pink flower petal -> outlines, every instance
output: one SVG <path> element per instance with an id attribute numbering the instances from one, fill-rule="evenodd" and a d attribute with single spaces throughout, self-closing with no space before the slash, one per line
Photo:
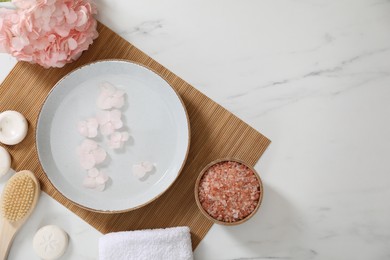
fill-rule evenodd
<path id="1" fill-rule="evenodd" d="M 101 192 L 105 190 L 105 183 L 101 184 L 100 184 L 96 186 L 95 190 L 96 190 Z"/>
<path id="2" fill-rule="evenodd" d="M 113 110 L 111 111 L 103 111 L 98 115 L 98 119 L 100 126 L 100 130 L 103 135 L 108 135 L 113 133 L 116 129 L 121 129 L 119 128 L 123 127 L 123 123 L 121 119 L 121 112 L 118 110 Z"/>
<path id="3" fill-rule="evenodd" d="M 87 118 L 88 135 L 89 138 L 93 138 L 97 136 L 98 132 L 97 129 L 98 131 L 98 122 L 96 118 L 89 118 L 88 120 Z"/>
<path id="4" fill-rule="evenodd" d="M 102 109 L 110 109 L 114 107 L 117 108 L 121 108 L 124 104 L 124 93 L 126 93 L 122 90 L 117 90 L 116 87 L 111 84 L 107 82 L 103 82 L 101 85 L 101 92 L 99 96 L 98 95 L 97 103 L 98 107 Z"/>
<path id="5" fill-rule="evenodd" d="M 115 120 L 116 121 L 120 120 L 122 115 L 121 111 L 117 109 L 115 109 L 110 112 L 111 121 Z"/>
<path id="6" fill-rule="evenodd" d="M 124 142 L 128 141 L 129 139 L 129 133 L 127 132 L 122 132 L 121 135 L 121 141 Z"/>
<path id="7" fill-rule="evenodd" d="M 85 139 L 82 143 L 80 147 L 81 147 L 82 150 L 88 152 L 92 150 L 97 148 L 98 146 L 97 142 L 89 139 Z"/>
<path id="8" fill-rule="evenodd" d="M 79 27 L 85 25 L 88 21 L 88 17 L 87 13 L 83 10 L 80 10 L 77 14 L 77 24 L 75 24 Z"/>
<path id="9" fill-rule="evenodd" d="M 111 149 L 117 149 L 121 148 L 121 143 L 120 142 L 116 142 L 110 141 L 109 144 L 108 144 Z"/>
<path id="10" fill-rule="evenodd" d="M 128 132 L 115 132 L 110 135 L 109 143 L 108 144 L 111 149 L 118 149 L 122 147 L 123 147 L 124 143 L 129 139 L 129 135 Z"/>
<path id="11" fill-rule="evenodd" d="M 134 166 L 133 164 L 132 171 L 134 175 L 135 176 L 140 179 L 144 177 L 146 173 L 146 172 L 143 166 L 138 164 L 135 164 Z"/>
<path id="12" fill-rule="evenodd" d="M 154 166 L 153 163 L 152 163 L 148 161 L 145 161 L 141 163 L 141 166 L 144 168 L 145 172 L 149 172 L 153 170 Z"/>
<path id="13" fill-rule="evenodd" d="M 104 109 L 103 110 L 112 108 L 110 96 L 107 94 L 103 93 L 99 95 L 97 101 L 97 105 L 100 109 Z"/>
<path id="14" fill-rule="evenodd" d="M 96 177 L 96 180 L 97 184 L 103 184 L 107 182 L 109 178 L 108 176 L 102 173 L 100 175 Z"/>
<path id="15" fill-rule="evenodd" d="M 87 121 L 88 127 L 89 127 L 97 128 L 99 124 L 97 118 L 91 117 L 92 118 L 88 118 Z"/>
<path id="16" fill-rule="evenodd" d="M 35 4 L 36 6 L 36 0 L 12 0 L 12 2 L 17 8 L 22 9 L 27 9 L 33 7 Z"/>
<path id="17" fill-rule="evenodd" d="M 102 163 L 105 159 L 107 155 L 104 149 L 103 149 L 94 141 L 86 138 L 78 148 L 78 154 L 80 158 L 80 163 L 83 168 L 88 170 L 93 168 L 96 164 L 98 164 Z"/>
<path id="18" fill-rule="evenodd" d="M 97 130 L 98 126 L 98 123 L 96 118 L 88 118 L 88 119 L 84 121 L 80 121 L 78 124 L 78 130 L 81 135 L 89 138 L 93 138 L 97 136 L 98 132 Z"/>
<path id="19" fill-rule="evenodd" d="M 54 28 L 53 28 L 56 33 L 62 37 L 66 37 L 69 36 L 70 30 L 70 28 L 64 27 L 56 27 Z"/>
<path id="20" fill-rule="evenodd" d="M 110 139 L 108 144 L 111 149 L 117 149 L 121 148 L 121 141 L 119 140 L 114 140 Z"/>
<path id="21" fill-rule="evenodd" d="M 98 134 L 98 128 L 91 128 L 90 127 L 89 132 L 87 137 L 90 138 L 95 138 Z"/>
<path id="22" fill-rule="evenodd" d="M 115 129 L 111 122 L 105 124 L 100 126 L 100 130 L 102 135 L 106 136 L 112 134 L 115 130 Z"/>
<path id="23" fill-rule="evenodd" d="M 78 132 L 83 136 L 88 136 L 88 130 L 87 123 L 84 121 L 80 121 L 78 124 L 77 129 L 78 127 Z"/>
<path id="24" fill-rule="evenodd" d="M 113 95 L 116 91 L 116 87 L 110 83 L 108 82 L 105 82 L 101 83 L 101 92 L 108 95 L 109 96 Z"/>
<path id="25" fill-rule="evenodd" d="M 77 49 L 78 45 L 77 41 L 72 38 L 69 38 L 68 41 L 68 45 L 70 50 L 74 50 Z"/>
<path id="26" fill-rule="evenodd" d="M 121 141 L 122 135 L 120 132 L 115 132 L 111 134 L 110 139 L 112 141 L 118 142 Z"/>
<path id="27" fill-rule="evenodd" d="M 83 182 L 83 185 L 85 188 L 94 189 L 98 186 L 97 185 L 95 178 L 92 178 L 87 176 L 87 178 L 86 176 Z"/>
<path id="28" fill-rule="evenodd" d="M 98 177 L 100 173 L 98 169 L 97 168 L 93 168 L 88 171 L 88 176 L 92 178 L 94 178 Z"/>
<path id="29" fill-rule="evenodd" d="M 113 95 L 113 97 L 120 98 L 118 97 L 123 97 L 125 93 L 125 91 L 120 89 L 117 89 Z"/>
<path id="30" fill-rule="evenodd" d="M 82 168 L 87 170 L 91 169 L 96 165 L 96 161 L 94 157 L 95 156 L 89 155 L 84 155 L 80 157 L 80 164 Z"/>
<path id="31" fill-rule="evenodd" d="M 92 151 L 92 153 L 96 162 L 96 164 L 99 164 L 103 162 L 106 158 L 107 154 L 105 150 L 102 148 L 100 147 Z"/>
<path id="32" fill-rule="evenodd" d="M 101 111 L 97 116 L 97 120 L 100 125 L 106 124 L 106 123 L 110 122 L 110 117 L 111 119 L 110 112 L 108 111 Z"/>
<path id="33" fill-rule="evenodd" d="M 110 103 L 111 101 L 111 106 L 116 108 L 120 108 L 124 106 L 124 97 L 122 96 L 120 97 L 115 97 L 111 98 Z"/>
<path id="34" fill-rule="evenodd" d="M 28 44 L 30 43 L 21 37 L 13 37 L 11 41 L 11 42 L 13 49 L 14 49 L 18 52 L 19 52 Z"/>
<path id="35" fill-rule="evenodd" d="M 72 9 L 68 14 L 67 16 L 66 14 L 66 20 L 68 24 L 72 24 L 76 22 L 77 20 L 77 15 Z"/>
<path id="36" fill-rule="evenodd" d="M 119 129 L 123 127 L 123 121 L 119 119 L 120 120 L 113 120 L 112 123 L 114 129 Z"/>

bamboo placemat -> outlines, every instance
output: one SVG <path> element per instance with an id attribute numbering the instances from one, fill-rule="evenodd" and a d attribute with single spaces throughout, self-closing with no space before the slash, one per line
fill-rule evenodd
<path id="1" fill-rule="evenodd" d="M 35 172 L 40 181 L 44 191 L 103 233 L 119 231 L 179 226 L 185 225 L 190 227 L 192 235 L 193 247 L 195 248 L 211 227 L 212 223 L 201 214 L 196 205 L 193 193 L 194 184 L 198 174 L 205 165 L 216 159 L 224 157 L 235 157 L 254 165 L 270 143 L 268 139 L 200 92 L 102 24 L 98 24 L 98 28 L 100 35 L 88 51 L 84 53 L 79 60 L 60 69 L 44 69 L 39 66 L 21 62 L 17 63 L 0 87 L 0 111 L 9 110 L 16 110 L 24 114 L 29 122 L 30 129 L 26 138 L 21 144 L 7 147 L 13 159 L 12 167 L 16 170 L 28 169 Z M 102 214 L 88 211 L 73 204 L 55 190 L 48 180 L 40 165 L 35 146 L 35 126 L 40 109 L 48 93 L 58 80 L 73 69 L 92 61 L 116 58 L 125 59 L 141 63 L 154 70 L 164 78 L 176 89 L 183 100 L 188 111 L 191 128 L 191 146 L 186 164 L 180 176 L 169 190 L 159 198 L 150 204 L 132 212 L 117 214 Z"/>

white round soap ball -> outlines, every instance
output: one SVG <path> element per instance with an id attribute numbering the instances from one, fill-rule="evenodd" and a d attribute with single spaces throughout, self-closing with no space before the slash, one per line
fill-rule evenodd
<path id="1" fill-rule="evenodd" d="M 20 113 L 16 111 L 8 110 L 0 113 L 0 143 L 8 145 L 15 145 L 23 141 L 27 134 L 28 130 L 28 123 L 25 117 Z"/>
<path id="2" fill-rule="evenodd" d="M 52 260 L 57 259 L 62 256 L 65 252 L 68 246 L 68 236 L 66 232 L 58 226 L 52 225 L 48 225 L 39 229 L 36 233 L 33 239 L 33 246 L 34 250 L 41 259 L 46 260 Z"/>
<path id="3" fill-rule="evenodd" d="M 6 149 L 1 146 L 0 147 L 0 178 L 4 176 L 10 171 L 11 163 L 11 159 L 10 155 Z"/>

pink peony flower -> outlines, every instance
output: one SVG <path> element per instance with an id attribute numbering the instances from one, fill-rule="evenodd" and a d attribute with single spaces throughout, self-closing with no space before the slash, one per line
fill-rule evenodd
<path id="1" fill-rule="evenodd" d="M 107 82 L 105 82 L 101 84 L 101 91 L 99 96 L 98 97 L 97 102 L 97 106 L 101 109 L 105 110 L 106 109 L 117 108 L 121 108 L 124 104 L 124 96 L 125 92 L 123 90 L 119 90 L 114 86 Z"/>
<path id="2" fill-rule="evenodd" d="M 111 134 L 110 137 L 108 145 L 111 149 L 118 149 L 122 148 L 125 142 L 129 140 L 129 133 L 127 132 L 115 132 Z"/>
<path id="3" fill-rule="evenodd" d="M 83 186 L 90 189 L 94 189 L 98 191 L 102 191 L 105 189 L 105 185 L 109 178 L 106 174 L 96 168 L 93 168 L 88 171 L 88 175 L 85 178 L 83 184 Z"/>
<path id="4" fill-rule="evenodd" d="M 100 130 L 103 136 L 104 135 L 110 135 L 110 134 L 114 133 L 114 131 L 123 127 L 123 123 L 121 119 L 121 112 L 118 110 L 113 110 L 111 111 L 102 111 L 98 114 L 97 119 L 100 125 Z"/>
<path id="5" fill-rule="evenodd" d="M 11 28 L 14 24 L 18 24 L 19 22 L 19 16 L 16 10 L 1 8 L 0 9 L 0 52 L 9 52 L 10 50 L 9 46 L 11 45 L 12 33 Z"/>
<path id="6" fill-rule="evenodd" d="M 90 44 L 98 37 L 98 33 L 96 29 L 97 23 L 93 16 L 97 11 L 94 5 L 89 0 L 13 0 L 14 4 L 20 8 L 16 10 L 11 10 L 0 9 L 0 51 L 6 51 L 19 60 L 38 64 L 46 68 L 51 67 L 62 67 L 66 64 L 78 59 L 83 51 L 87 50 Z M 14 18 L 16 13 L 18 19 Z"/>
<path id="7" fill-rule="evenodd" d="M 98 145 L 98 143 L 94 141 L 89 139 L 85 139 L 78 148 L 78 153 L 80 161 L 81 167 L 87 170 L 94 168 L 96 164 L 97 165 L 101 163 L 105 160 L 107 155 L 104 149 Z"/>
<path id="8" fill-rule="evenodd" d="M 12 2 L 17 8 L 22 9 L 26 9 L 31 8 L 36 5 L 37 5 L 37 1 L 35 0 L 12 0 Z"/>
<path id="9" fill-rule="evenodd" d="M 93 138 L 97 136 L 98 132 L 98 122 L 96 118 L 89 118 L 86 120 L 80 121 L 78 124 L 78 130 L 81 135 L 89 138 Z"/>

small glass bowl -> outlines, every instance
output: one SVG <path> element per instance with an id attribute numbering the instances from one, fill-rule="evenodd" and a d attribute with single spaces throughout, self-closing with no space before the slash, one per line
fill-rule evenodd
<path id="1" fill-rule="evenodd" d="M 203 168 L 198 177 L 195 184 L 195 197 L 196 203 L 202 214 L 210 220 L 217 224 L 225 225 L 229 226 L 238 225 L 243 223 L 250 219 L 258 210 L 261 204 L 264 192 L 262 182 L 260 177 L 253 167 L 242 161 L 238 159 L 232 158 L 222 158 L 224 159 L 219 159 L 212 162 Z M 235 162 L 243 165 L 249 168 L 253 172 L 257 179 L 259 183 L 260 191 L 258 202 L 254 210 L 247 216 L 242 219 L 232 222 L 227 222 L 216 219 L 207 213 L 207 212 L 203 207 L 200 202 L 199 195 L 199 186 L 202 178 L 209 168 L 217 164 L 223 162 Z"/>

